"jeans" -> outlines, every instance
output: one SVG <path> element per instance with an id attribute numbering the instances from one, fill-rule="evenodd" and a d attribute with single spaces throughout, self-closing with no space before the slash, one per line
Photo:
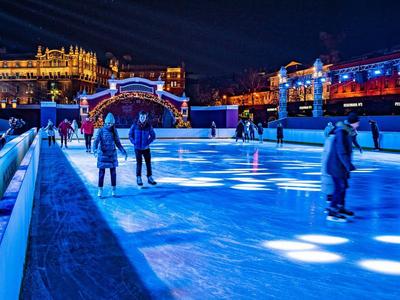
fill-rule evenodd
<path id="1" fill-rule="evenodd" d="M 141 176 L 142 170 L 142 156 L 144 157 L 146 165 L 147 173 L 147 177 L 152 176 L 151 161 L 151 156 L 150 149 L 141 150 L 135 149 L 136 163 L 137 163 L 136 172 L 136 176 Z"/>
<path id="2" fill-rule="evenodd" d="M 332 196 L 332 200 L 330 206 L 332 208 L 336 210 L 340 208 L 345 206 L 345 200 L 346 190 L 348 187 L 348 180 L 347 178 L 333 177 L 332 175 L 332 177 L 334 184 L 334 192 Z"/>
<path id="3" fill-rule="evenodd" d="M 89 150 L 91 150 L 91 144 L 92 136 L 94 135 L 88 134 L 84 134 L 85 140 L 86 149 Z"/>
<path id="4" fill-rule="evenodd" d="M 98 187 L 103 187 L 104 183 L 105 172 L 105 168 L 100 168 L 99 170 L 99 174 Z M 116 185 L 116 168 L 110 168 L 111 184 L 114 188 Z"/>
<path id="5" fill-rule="evenodd" d="M 61 138 L 61 147 L 63 147 L 63 143 L 65 143 L 65 147 L 67 147 L 67 137 L 68 139 L 67 135 L 62 135 L 60 136 Z"/>
<path id="6" fill-rule="evenodd" d="M 51 146 L 51 142 L 53 142 L 54 145 L 55 143 L 55 136 L 48 136 L 48 142 L 49 146 Z"/>

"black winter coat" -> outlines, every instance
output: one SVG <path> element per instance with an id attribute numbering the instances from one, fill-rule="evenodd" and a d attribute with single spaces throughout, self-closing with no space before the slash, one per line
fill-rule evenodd
<path id="1" fill-rule="evenodd" d="M 342 178 L 349 178 L 350 172 L 355 169 L 355 168 L 351 161 L 352 159 L 352 145 L 351 126 L 341 123 L 337 127 L 335 131 L 335 137 L 332 144 L 331 150 L 329 154 L 327 165 L 327 173 L 333 177 Z"/>

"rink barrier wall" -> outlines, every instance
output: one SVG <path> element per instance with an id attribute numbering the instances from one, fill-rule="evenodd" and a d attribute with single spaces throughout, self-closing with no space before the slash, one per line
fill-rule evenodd
<path id="1" fill-rule="evenodd" d="M 19 299 L 20 290 L 22 282 L 28 241 L 30 224 L 32 213 L 34 193 L 40 157 L 40 151 L 41 143 L 40 134 L 36 136 L 9 185 L 0 202 L 0 299 L 15 300 Z"/>
<path id="2" fill-rule="evenodd" d="M 6 144 L 0 152 L 0 197 L 2 196 L 8 185 L 10 181 L 17 169 L 28 150 L 36 134 L 36 128 L 32 128 L 26 132 L 6 143 Z"/>
<path id="3" fill-rule="evenodd" d="M 290 142 L 295 143 L 308 144 L 323 145 L 325 140 L 324 132 L 321 130 L 290 129 L 284 129 L 284 142 Z M 380 145 L 383 150 L 400 151 L 400 132 L 381 132 L 380 137 Z M 372 135 L 372 133 L 368 131 L 359 131 L 358 133 L 357 140 L 361 147 L 367 149 L 373 149 L 374 145 Z M 276 128 L 265 128 L 264 131 L 264 139 L 271 141 L 276 141 Z"/>
<path id="4" fill-rule="evenodd" d="M 211 138 L 211 129 L 207 128 L 174 129 L 157 128 L 155 130 L 157 139 L 206 139 Z M 284 129 L 284 141 L 288 142 L 306 144 L 323 145 L 325 139 L 323 130 L 291 129 Z M 381 132 L 380 141 L 382 150 L 400 151 L 400 132 Z M 357 139 L 359 143 L 363 148 L 370 149 L 374 148 L 374 147 L 371 131 L 359 131 Z M 221 139 L 229 139 L 235 137 L 235 129 L 231 128 L 217 128 L 216 134 L 216 138 Z M 264 128 L 264 132 L 263 136 L 264 140 L 272 141 L 276 141 L 276 128 Z M 118 132 L 121 139 L 128 139 L 129 129 L 127 128 L 118 128 Z M 79 133 L 79 137 L 83 140 L 83 135 Z M 44 132 L 42 137 L 46 138 L 47 136 Z M 256 139 L 258 136 L 256 133 Z"/>

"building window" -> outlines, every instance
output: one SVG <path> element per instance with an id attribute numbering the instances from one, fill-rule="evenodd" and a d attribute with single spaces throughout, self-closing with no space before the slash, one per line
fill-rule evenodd
<path id="1" fill-rule="evenodd" d="M 364 91 L 365 89 L 365 85 L 364 84 L 360 84 L 360 91 Z"/>
<path id="2" fill-rule="evenodd" d="M 384 88 L 388 88 L 389 86 L 389 82 L 386 78 L 384 81 Z"/>
<path id="3" fill-rule="evenodd" d="M 344 84 L 342 87 L 342 93 L 346 93 L 346 87 Z"/>
<path id="4" fill-rule="evenodd" d="M 150 75 L 151 78 L 154 78 L 155 77 L 155 73 L 153 72 L 151 72 Z"/>
<path id="5" fill-rule="evenodd" d="M 351 88 L 351 92 L 355 92 L 356 88 L 356 84 L 354 83 L 352 83 Z"/>
<path id="6" fill-rule="evenodd" d="M 8 66 L 6 61 L 4 61 L 3 64 L 3 68 L 7 68 Z"/>
<path id="7" fill-rule="evenodd" d="M 400 87 L 400 78 L 397 78 L 396 83 L 396 87 Z"/>

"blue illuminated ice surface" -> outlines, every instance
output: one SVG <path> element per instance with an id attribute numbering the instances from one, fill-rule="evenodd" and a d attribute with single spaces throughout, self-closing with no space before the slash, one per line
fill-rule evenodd
<path id="1" fill-rule="evenodd" d="M 396 154 L 374 153 L 354 154 L 355 165 L 358 169 L 351 177 L 346 206 L 357 214 L 354 220 L 346 224 L 330 223 L 325 220 L 325 201 L 320 192 L 320 147 L 289 145 L 279 148 L 270 143 L 244 145 L 227 140 L 159 140 L 152 145 L 153 177 L 160 183 L 154 187 L 149 187 L 143 175 L 145 186 L 139 189 L 136 185 L 135 166 L 132 147 L 125 141 L 129 154 L 127 163 L 121 158 L 117 173 L 119 198 L 112 198 L 107 172 L 104 199 L 97 199 L 97 171 L 95 157 L 84 152 L 84 145 L 74 142 L 65 153 L 85 183 L 96 204 L 123 248 L 128 259 L 138 272 L 144 283 L 156 297 L 166 290 L 176 299 L 320 299 L 325 296 L 334 299 L 393 299 L 400 297 L 400 195 L 398 190 L 400 182 L 400 156 Z"/>

